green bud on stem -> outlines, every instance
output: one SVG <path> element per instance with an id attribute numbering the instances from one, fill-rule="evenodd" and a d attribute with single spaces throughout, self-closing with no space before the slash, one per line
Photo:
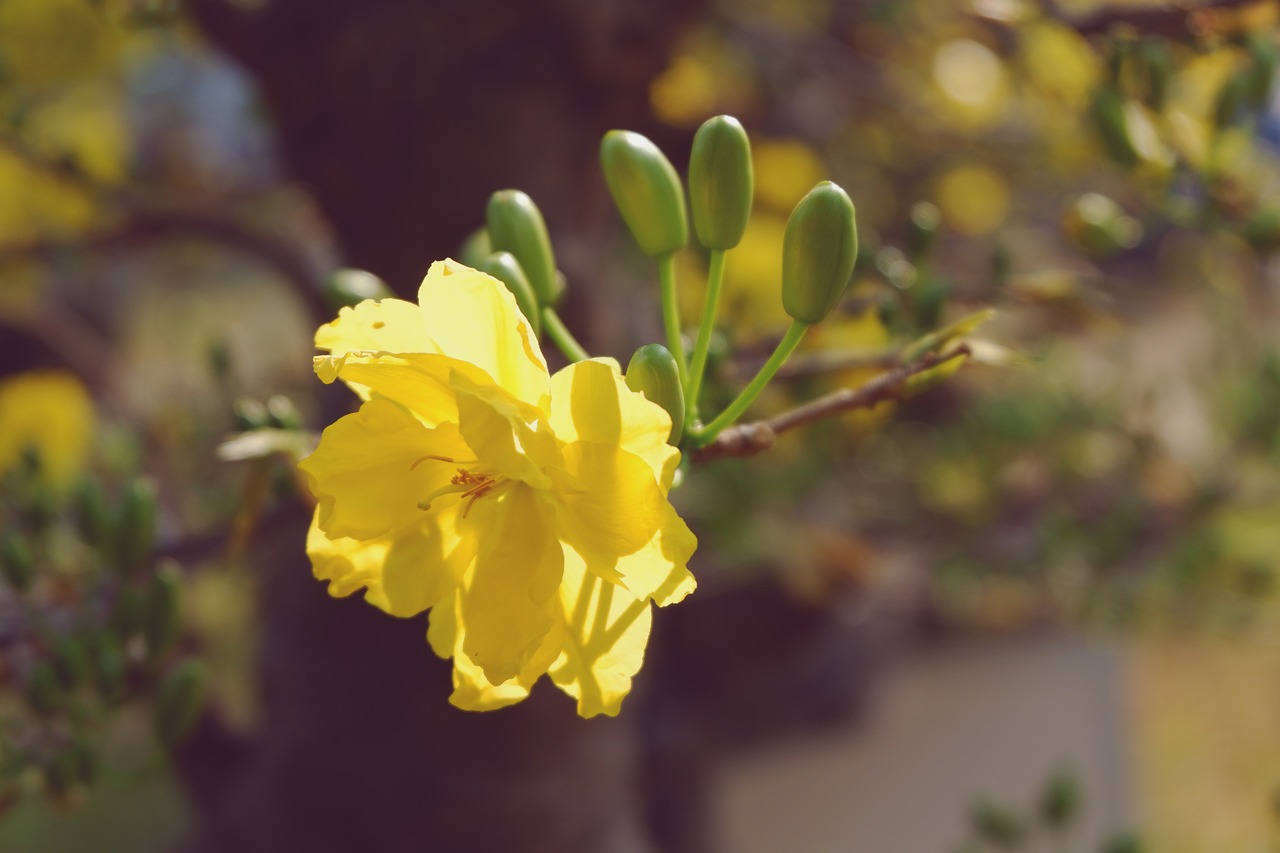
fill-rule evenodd
<path id="1" fill-rule="evenodd" d="M 108 515 L 102 490 L 97 481 L 86 477 L 78 486 L 73 496 L 73 516 L 80 535 L 85 543 L 96 548 L 102 548 L 106 543 L 108 532 Z"/>
<path id="2" fill-rule="evenodd" d="M 507 251 L 517 259 L 541 305 L 553 304 L 557 293 L 555 257 L 545 222 L 539 209 L 527 194 L 518 190 L 504 190 L 493 193 L 486 207 L 486 223 L 492 252 Z"/>
<path id="3" fill-rule="evenodd" d="M 857 255 L 857 237 L 854 205 L 841 187 L 827 180 L 816 185 L 797 205 L 787 222 L 783 246 L 782 291 L 784 308 L 791 317 L 802 323 L 813 324 L 823 320 L 842 297 L 848 285 Z"/>
<path id="4" fill-rule="evenodd" d="M 25 592 L 30 586 L 35 574 L 34 559 L 25 540 L 17 532 L 6 532 L 0 540 L 0 571 L 9 585 L 18 592 Z"/>
<path id="5" fill-rule="evenodd" d="M 334 310 L 355 305 L 366 300 L 380 300 L 394 295 L 389 286 L 381 279 L 372 273 L 360 269 L 344 268 L 334 272 L 325 283 L 324 296 L 327 302 Z"/>
<path id="6" fill-rule="evenodd" d="M 177 635 L 179 616 L 180 592 L 180 567 L 173 560 L 165 560 L 158 568 L 147 591 L 143 622 L 143 631 L 147 644 L 148 654 L 153 658 L 160 656 L 171 647 Z"/>
<path id="7" fill-rule="evenodd" d="M 519 308 L 532 328 L 535 336 L 541 336 L 541 314 L 536 296 L 529 280 L 519 262 L 514 255 L 506 251 L 499 251 L 485 257 L 477 268 L 503 283 L 513 295 Z"/>
<path id="8" fill-rule="evenodd" d="M 165 746 L 171 747 L 177 744 L 193 727 L 204 705 L 207 677 L 205 667 L 199 661 L 187 660 L 174 669 L 159 686 L 155 699 L 154 712 L 154 723 L 157 736 Z"/>
<path id="9" fill-rule="evenodd" d="M 116 568 L 124 575 L 129 575 L 141 567 L 150 556 L 154 546 L 156 531 L 156 489 L 154 483 L 146 478 L 137 478 L 129 485 L 123 494 L 115 528 L 116 548 Z"/>
<path id="10" fill-rule="evenodd" d="M 699 242 L 708 249 L 728 250 L 734 248 L 742 239 L 751 211 L 754 183 L 749 139 L 738 119 L 722 114 L 703 123 L 694 137 L 688 175 L 688 184 L 693 223 Z"/>
<path id="11" fill-rule="evenodd" d="M 683 191 L 680 180 L 673 166 L 652 141 L 640 134 L 630 131 L 612 130 L 605 134 L 600 149 L 602 169 L 615 204 L 636 241 L 645 254 L 656 257 L 670 254 L 685 246 L 688 230 Z"/>
<path id="12" fill-rule="evenodd" d="M 675 359 L 667 348 L 659 344 L 649 344 L 636 350 L 628 365 L 625 376 L 626 385 L 633 391 L 643 393 L 647 399 L 663 408 L 671 417 L 672 424 L 668 440 L 673 445 L 677 444 L 682 436 L 685 414 L 684 396 Z"/>

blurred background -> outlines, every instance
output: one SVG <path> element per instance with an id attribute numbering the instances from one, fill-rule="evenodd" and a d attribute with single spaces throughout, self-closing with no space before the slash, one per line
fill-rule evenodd
<path id="1" fill-rule="evenodd" d="M 0 848 L 7 851 L 960 851 L 1270 851 L 1280 846 L 1280 641 L 1275 594 L 1280 546 L 1280 137 L 1275 0 L 650 0 L 186 0 L 0 0 Z M 478 716 L 448 706 L 449 669 L 424 643 L 425 618 L 394 620 L 313 580 L 302 546 L 309 514 L 289 461 L 353 401 L 311 376 L 311 333 L 339 308 L 382 286 L 411 299 L 431 260 L 462 255 L 491 191 L 518 186 L 540 203 L 569 287 L 562 312 L 591 352 L 620 358 L 662 337 L 655 272 L 624 231 L 596 166 L 600 135 L 616 126 L 648 134 L 683 171 L 697 125 L 719 112 L 738 116 L 752 136 L 757 198 L 744 244 L 731 254 L 708 394 L 727 402 L 787 328 L 778 289 L 782 233 L 790 207 L 819 179 L 838 181 L 857 203 L 861 251 L 850 293 L 757 405 L 763 413 L 875 377 L 913 342 L 988 307 L 997 313 L 966 335 L 973 357 L 953 378 L 919 396 L 789 433 L 768 454 L 700 465 L 673 499 L 699 537 L 697 594 L 657 616 L 646 664 L 619 718 L 583 720 L 547 685 L 516 707 Z M 679 258 L 685 316 L 700 310 L 707 259 L 691 248 Z"/>

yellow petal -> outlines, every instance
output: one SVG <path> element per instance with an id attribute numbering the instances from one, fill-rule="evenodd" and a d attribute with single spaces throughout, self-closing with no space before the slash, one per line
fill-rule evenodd
<path id="1" fill-rule="evenodd" d="M 554 682 L 565 692 L 578 700 L 577 712 L 585 718 L 600 714 L 615 715 L 630 689 L 632 678 L 641 668 L 652 619 L 651 609 L 647 602 L 636 599 L 623 590 L 596 577 L 574 556 L 566 552 L 560 598 L 565 635 L 563 651 L 549 671 Z"/>
<path id="2" fill-rule="evenodd" d="M 433 351 L 474 364 L 489 374 L 493 381 L 520 400 L 545 409 L 549 392 L 549 375 L 538 343 L 509 290 L 492 277 L 451 260 L 434 262 L 419 289 L 419 301 L 429 337 L 434 345 Z"/>
<path id="3" fill-rule="evenodd" d="M 627 388 L 615 361 L 601 359 L 575 363 L 557 372 L 552 378 L 551 424 L 558 437 L 565 442 L 580 440 L 618 445 L 644 460 L 653 470 L 654 477 L 666 493 L 680 458 L 680 452 L 667 443 L 670 427 L 670 417 L 666 411 L 642 395 Z"/>
<path id="4" fill-rule="evenodd" d="M 651 598 L 659 607 L 678 602 L 696 589 L 696 581 L 686 566 L 696 548 L 696 538 L 669 503 L 665 507 L 662 525 L 647 544 L 636 552 L 619 558 L 615 567 L 621 582 L 632 595 L 639 599 Z"/>
<path id="5" fill-rule="evenodd" d="M 508 478 L 520 480 L 536 488 L 547 488 L 551 483 L 543 469 L 560 463 L 556 439 L 540 410 L 517 399 L 497 385 L 478 385 L 462 373 L 454 373 L 451 377 L 457 400 L 459 431 L 485 469 L 491 469 Z"/>
<path id="6" fill-rule="evenodd" d="M 458 597 L 455 593 L 432 609 L 428 637 L 434 651 L 441 657 L 452 657 L 454 665 L 452 678 L 454 689 L 449 701 L 454 705 L 465 710 L 482 711 L 503 707 L 525 699 L 532 686 L 547 670 L 560 653 L 563 645 L 563 630 L 558 622 L 554 622 L 551 629 L 541 642 L 537 651 L 516 677 L 496 686 L 489 683 L 482 670 L 469 659 L 463 650 L 463 636 L 458 627 Z"/>
<path id="7" fill-rule="evenodd" d="M 434 352 L 421 311 L 417 305 L 400 299 L 384 299 L 379 301 L 367 300 L 352 307 L 342 308 L 337 319 L 319 328 L 315 337 L 315 347 L 338 356 L 353 352 L 417 353 Z"/>
<path id="8" fill-rule="evenodd" d="M 457 470 L 448 460 L 466 460 L 470 452 L 452 423 L 428 429 L 403 408 L 386 400 L 374 399 L 363 404 L 357 413 L 343 417 L 325 429 L 315 452 L 298 464 L 308 476 L 318 503 L 318 523 L 329 537 L 373 538 L 423 521 L 423 511 L 417 504 L 448 483 Z"/>
<path id="9" fill-rule="evenodd" d="M 451 375 L 458 373 L 481 385 L 492 383 L 486 374 L 474 365 L 436 354 L 404 354 L 348 353 L 335 356 L 319 356 L 314 359 L 315 372 L 326 384 L 341 379 L 363 399 L 367 400 L 376 395 L 393 401 L 413 412 L 427 427 L 458 420 L 456 394 L 450 382 Z"/>
<path id="10" fill-rule="evenodd" d="M 391 535 L 369 540 L 327 537 L 319 524 L 318 508 L 307 536 L 307 549 L 316 578 L 329 581 L 329 594 L 335 597 L 344 597 L 366 586 L 365 600 L 394 616 L 408 617 L 421 613 L 452 593 L 475 554 L 476 537 L 457 530 L 458 512 L 446 510 L 432 517 L 434 521 L 396 531 Z"/>
<path id="11" fill-rule="evenodd" d="M 463 652 L 481 668 L 490 684 L 499 684 L 517 676 L 535 655 L 554 622 L 554 594 L 560 580 L 563 561 L 562 550 L 552 531 L 552 510 L 533 489 L 518 484 L 504 495 L 494 511 L 494 517 L 460 597 L 460 624 L 464 631 Z"/>
<path id="12" fill-rule="evenodd" d="M 617 562 L 621 557 L 635 553 L 648 544 L 659 530 L 665 516 L 666 499 L 654 480 L 649 466 L 638 457 L 615 446 L 578 440 L 563 448 L 564 468 L 574 480 L 575 488 L 556 492 L 556 529 L 561 539 L 585 559 L 588 569 L 603 578 L 616 582 L 621 580 Z"/>

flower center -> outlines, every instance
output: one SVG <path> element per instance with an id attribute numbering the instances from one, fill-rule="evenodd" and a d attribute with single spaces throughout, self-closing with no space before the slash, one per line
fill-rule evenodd
<path id="1" fill-rule="evenodd" d="M 460 467 L 447 485 L 440 487 L 417 504 L 418 508 L 424 511 L 430 510 L 436 500 L 447 495 L 457 494 L 462 498 L 467 499 L 467 503 L 461 515 L 465 519 L 475 502 L 507 484 L 506 478 L 496 477 L 479 470 Z M 448 457 L 438 456 L 422 456 L 409 467 L 411 471 L 419 464 L 427 459 L 451 463 L 456 461 Z M 466 464 L 472 464 L 476 460 L 462 460 Z"/>

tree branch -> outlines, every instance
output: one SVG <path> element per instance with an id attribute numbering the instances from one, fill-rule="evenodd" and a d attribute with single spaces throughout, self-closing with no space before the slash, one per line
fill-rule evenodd
<path id="1" fill-rule="evenodd" d="M 1107 5 L 1085 16 L 1075 17 L 1065 12 L 1057 0 L 1041 0 L 1041 5 L 1047 16 L 1068 26 L 1084 36 L 1104 34 L 1114 26 L 1122 25 L 1130 27 L 1143 34 L 1153 34 L 1176 40 L 1187 40 L 1214 29 L 1213 18 L 1217 11 L 1264 3 L 1269 0 L 1202 0 L 1198 2 L 1181 1 L 1158 6 Z"/>
<path id="2" fill-rule="evenodd" d="M 963 344 L 944 353 L 932 352 L 914 361 L 894 367 L 856 388 L 842 388 L 769 419 L 739 424 L 726 429 L 710 444 L 693 452 L 692 460 L 700 463 L 724 457 L 746 458 L 771 448 L 779 434 L 816 421 L 861 408 L 873 408 L 882 401 L 902 399 L 907 381 L 913 377 L 958 358 L 966 358 L 970 353 L 969 346 Z"/>

